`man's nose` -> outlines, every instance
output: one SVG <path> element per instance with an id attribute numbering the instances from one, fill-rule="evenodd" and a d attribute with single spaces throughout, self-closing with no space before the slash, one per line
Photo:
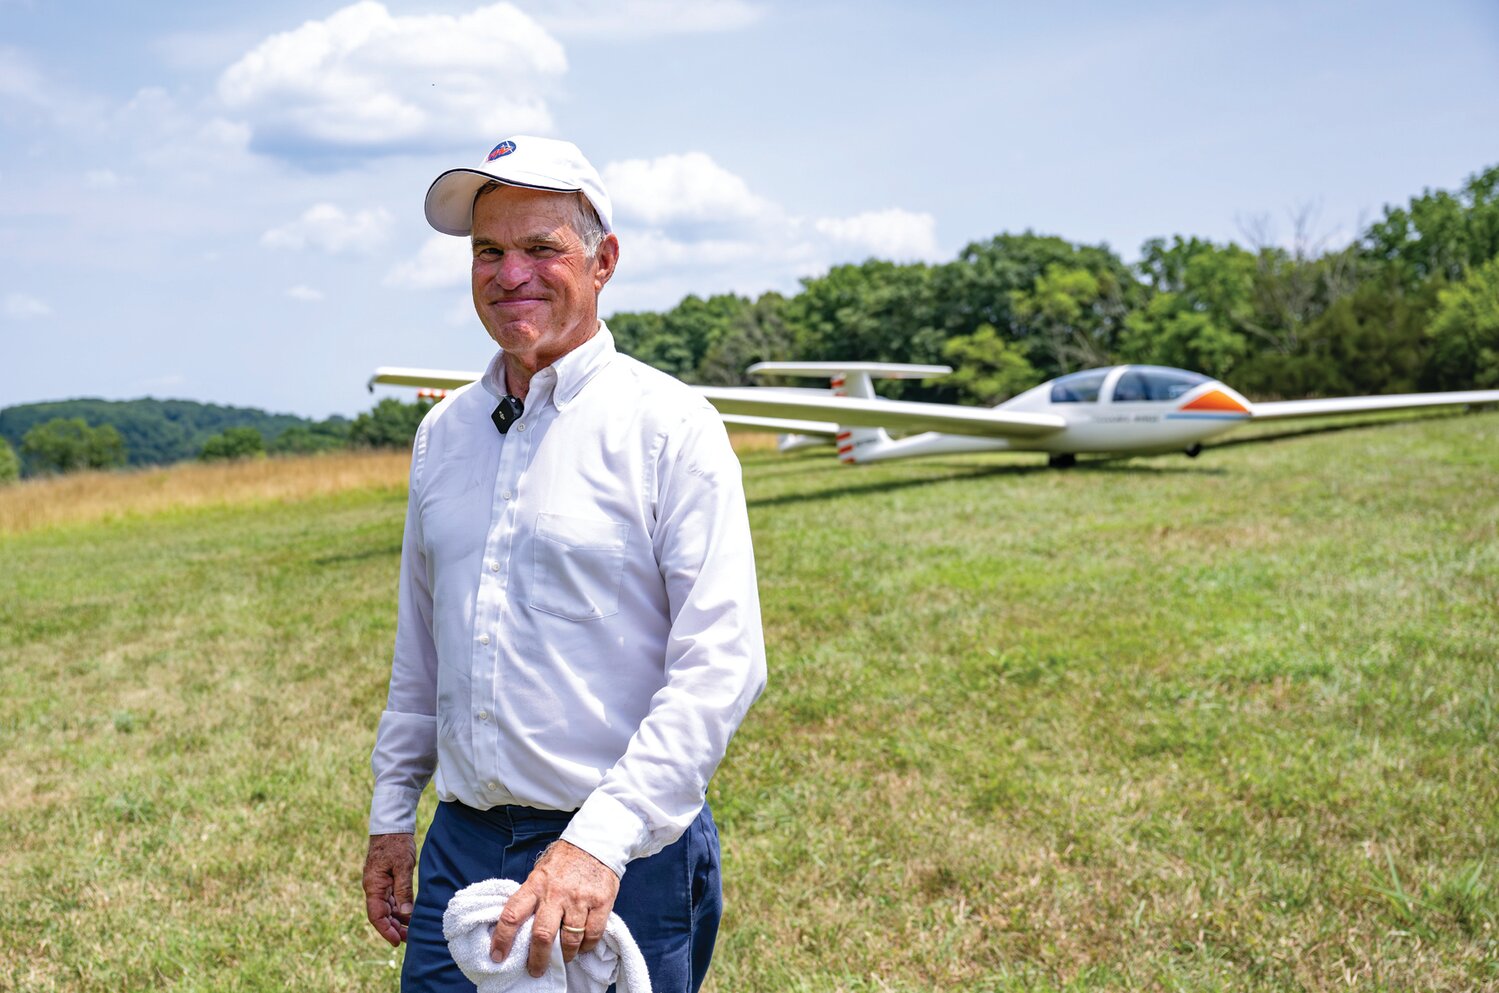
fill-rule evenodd
<path id="1" fill-rule="evenodd" d="M 533 270 L 531 262 L 523 253 L 506 252 L 502 257 L 497 267 L 495 278 L 504 289 L 515 289 L 527 282 L 531 277 Z"/>

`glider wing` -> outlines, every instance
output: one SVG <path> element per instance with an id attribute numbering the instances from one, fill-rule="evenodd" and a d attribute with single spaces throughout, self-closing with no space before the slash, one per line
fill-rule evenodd
<path id="1" fill-rule="evenodd" d="M 920 379 L 940 377 L 952 372 L 952 367 L 944 365 L 921 365 L 900 363 L 815 361 L 811 362 L 786 362 L 766 361 L 750 365 L 746 371 L 753 375 L 767 374 L 831 378 L 838 375 L 865 373 L 873 378 L 888 379 Z"/>
<path id="2" fill-rule="evenodd" d="M 1038 437 L 1060 430 L 1068 423 L 1061 417 L 1053 414 L 1010 412 L 997 409 L 917 402 L 830 396 L 800 395 L 758 388 L 700 387 L 699 391 L 723 414 L 803 419 L 831 422 L 843 427 L 880 427 L 912 432 L 930 431 L 985 437 Z"/>
<path id="3" fill-rule="evenodd" d="M 459 371 L 396 367 L 378 367 L 367 383 L 368 388 L 372 391 L 376 384 L 421 387 L 436 389 L 455 389 L 478 379 L 482 373 Z"/>
<path id="4" fill-rule="evenodd" d="M 1346 397 L 1273 402 L 1252 402 L 1252 419 L 1256 421 L 1347 414 L 1430 407 L 1499 403 L 1499 390 Z"/>

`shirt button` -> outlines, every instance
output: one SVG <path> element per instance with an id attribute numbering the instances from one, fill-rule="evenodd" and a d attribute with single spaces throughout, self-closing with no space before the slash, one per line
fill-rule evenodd
<path id="1" fill-rule="evenodd" d="M 493 781 L 489 781 L 486 785 L 488 790 L 492 792 L 497 792 L 499 787 L 497 782 Z"/>
<path id="2" fill-rule="evenodd" d="M 516 425 L 518 431 L 523 431 L 526 429 L 526 423 L 522 422 Z"/>
<path id="3" fill-rule="evenodd" d="M 488 645 L 490 642 L 490 636 L 486 633 L 480 636 L 479 640 L 482 645 Z"/>
<path id="4" fill-rule="evenodd" d="M 498 561 L 491 561 L 489 567 L 492 572 L 498 572 L 500 568 Z"/>
<path id="5" fill-rule="evenodd" d="M 506 489 L 501 492 L 502 499 L 507 501 L 512 498 L 512 492 L 508 489 Z"/>
<path id="6" fill-rule="evenodd" d="M 478 717 L 482 720 L 487 721 L 489 716 L 487 710 L 480 710 L 478 713 Z"/>

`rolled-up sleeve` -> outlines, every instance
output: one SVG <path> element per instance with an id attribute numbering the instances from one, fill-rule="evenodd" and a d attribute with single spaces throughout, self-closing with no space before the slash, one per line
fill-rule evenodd
<path id="1" fill-rule="evenodd" d="M 369 834 L 414 833 L 419 799 L 437 765 L 436 679 L 437 659 L 432 625 L 433 601 L 427 564 L 422 542 L 419 491 L 426 440 L 425 425 L 414 445 L 409 494 L 402 547 L 397 630 L 387 704 L 381 716 L 371 760 L 375 780 L 369 822 Z"/>
<path id="2" fill-rule="evenodd" d="M 709 780 L 723 758 L 729 742 L 766 682 L 766 663 L 753 552 L 740 467 L 719 417 L 707 407 L 694 411 L 664 440 L 654 475 L 656 524 L 652 539 L 670 610 L 670 628 L 664 660 L 666 679 L 625 752 L 574 816 L 562 837 L 586 851 L 622 875 L 629 860 L 653 854 L 678 839 L 700 812 Z"/>

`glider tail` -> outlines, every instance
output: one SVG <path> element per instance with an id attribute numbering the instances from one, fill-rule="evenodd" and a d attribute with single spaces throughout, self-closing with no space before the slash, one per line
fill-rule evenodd
<path id="1" fill-rule="evenodd" d="M 845 464 L 855 464 L 865 460 L 892 441 L 884 428 L 856 427 L 839 426 L 836 441 L 838 459 Z M 846 373 L 840 372 L 832 374 L 830 386 L 834 395 L 869 399 L 876 397 L 870 374 L 864 370 Z"/>
<path id="2" fill-rule="evenodd" d="M 830 378 L 832 394 L 864 399 L 876 399 L 872 378 L 899 379 L 926 379 L 949 374 L 953 369 L 944 365 L 923 365 L 900 363 L 828 361 L 793 362 L 768 361 L 754 364 L 747 369 L 748 373 Z M 844 463 L 853 464 L 889 456 L 889 449 L 894 443 L 884 428 L 838 426 L 836 441 L 839 460 Z"/>

